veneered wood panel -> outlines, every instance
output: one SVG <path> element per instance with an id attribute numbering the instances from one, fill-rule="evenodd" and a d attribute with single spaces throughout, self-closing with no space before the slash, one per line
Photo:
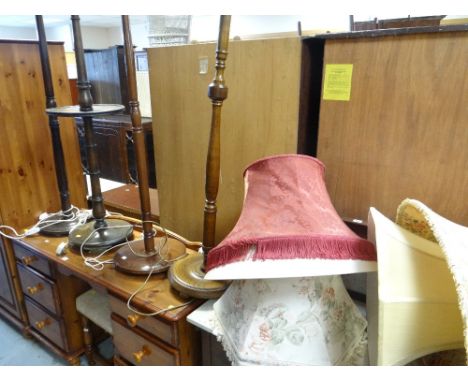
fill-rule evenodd
<path id="1" fill-rule="evenodd" d="M 0 212 L 5 224 L 21 228 L 35 223 L 42 211 L 54 212 L 60 210 L 60 203 L 54 167 L 52 146 L 48 120 L 45 110 L 45 97 L 38 46 L 34 43 L 0 42 L 0 191 Z M 73 121 L 69 119 L 60 118 L 60 126 L 71 200 L 75 206 L 85 207 L 85 190 L 80 161 L 78 143 Z M 49 45 L 49 52 L 55 95 L 59 106 L 71 104 L 71 98 L 63 45 Z"/>
<path id="2" fill-rule="evenodd" d="M 254 160 L 270 155 L 297 152 L 301 47 L 300 38 L 276 39 L 248 41 L 230 41 L 225 74 L 226 84 L 230 91 L 221 111 L 221 167 L 220 186 L 217 201 L 218 208 L 216 237 L 218 242 L 232 229 L 240 213 L 244 193 L 243 169 Z M 201 44 L 148 49 L 156 167 L 160 208 L 160 221 L 162 225 L 192 240 L 201 240 L 205 192 L 204 188 L 206 159 L 211 119 L 211 103 L 207 95 L 208 86 L 214 77 L 215 44 Z M 207 61 L 207 73 L 200 74 L 200 61 Z"/>
<path id="3" fill-rule="evenodd" d="M 11 241 L 2 237 L 0 239 L 0 316 L 4 316 L 17 326 L 24 330 L 28 323 L 27 315 L 24 306 L 24 300 L 17 270 L 15 264 L 15 259 L 11 245 Z M 0 216 L 0 224 L 3 223 Z M 7 310 L 4 313 L 3 309 Z"/>
<path id="4" fill-rule="evenodd" d="M 12 282 L 9 271 L 6 257 L 6 253 L 4 249 L 2 240 L 0 240 L 0 306 L 6 306 L 15 312 L 16 308 L 16 303 L 14 298 L 14 294 Z"/>
<path id="5" fill-rule="evenodd" d="M 318 148 L 318 158 L 325 163 L 327 186 L 334 205 L 341 216 L 367 220 L 369 207 L 374 206 L 390 218 L 394 218 L 399 202 L 408 197 L 418 199 L 442 215 L 461 224 L 468 224 L 468 71 L 468 32 L 438 33 L 379 37 L 345 40 L 326 40 L 324 64 L 353 64 L 351 98 L 349 102 L 321 100 Z"/>

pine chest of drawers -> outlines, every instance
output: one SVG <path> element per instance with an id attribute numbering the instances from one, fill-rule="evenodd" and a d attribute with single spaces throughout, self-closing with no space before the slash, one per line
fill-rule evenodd
<path id="1" fill-rule="evenodd" d="M 64 358 L 71 364 L 79 364 L 79 356 L 84 352 L 81 323 L 75 305 L 75 298 L 89 288 L 87 284 L 73 276 L 67 276 L 57 271 L 56 265 L 33 248 L 22 242 L 13 242 L 13 249 L 15 254 L 19 276 L 29 322 L 28 330 L 32 336 L 60 356 Z"/>

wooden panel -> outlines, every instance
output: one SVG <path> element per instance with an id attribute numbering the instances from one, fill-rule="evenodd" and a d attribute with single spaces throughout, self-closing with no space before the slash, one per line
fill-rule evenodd
<path id="1" fill-rule="evenodd" d="M 131 135 L 132 125 L 129 115 L 112 115 L 93 119 L 93 126 L 95 134 L 95 140 L 98 147 L 98 158 L 101 177 L 123 183 L 129 183 L 137 179 L 136 168 L 136 160 Z M 150 187 L 156 188 L 156 179 L 153 149 L 152 128 L 151 119 L 147 118 L 142 118 L 142 125 L 145 135 L 145 142 L 147 150 L 148 164 L 148 179 Z M 79 133 L 81 145 L 81 159 L 84 167 L 87 168 L 87 162 L 85 146 L 83 122 L 81 118 L 76 118 L 76 122 Z"/>
<path id="2" fill-rule="evenodd" d="M 179 356 L 177 351 L 144 334 L 136 328 L 130 329 L 125 327 L 121 321 L 112 314 L 113 342 L 118 354 L 131 363 L 141 366 L 175 366 L 179 364 Z M 147 353 L 142 357 L 140 362 L 136 361 L 134 354 L 143 350 L 145 348 Z"/>
<path id="3" fill-rule="evenodd" d="M 125 183 L 130 182 L 130 172 L 128 164 L 127 145 L 126 133 L 125 129 L 121 128 L 119 123 L 110 123 L 104 119 L 95 119 L 93 123 L 94 139 L 98 149 L 98 160 L 100 175 L 103 178 Z M 80 141 L 82 149 L 82 160 L 85 168 L 88 168 L 85 144 L 83 120 L 77 117 L 76 122 L 80 137 Z"/>
<path id="4" fill-rule="evenodd" d="M 78 100 L 78 94 L 77 83 L 77 79 L 70 79 L 69 81 L 70 85 L 70 89 L 72 102 L 73 105 L 78 105 L 79 101 Z"/>
<path id="5" fill-rule="evenodd" d="M 178 346 L 178 341 L 175 324 L 170 324 L 162 321 L 155 317 L 149 317 L 139 316 L 136 322 L 136 326 L 141 328 L 163 340 L 173 346 Z M 122 301 L 113 296 L 109 295 L 111 310 L 126 320 L 128 316 L 135 316 L 135 313 L 129 310 L 126 305 L 126 301 Z"/>
<path id="6" fill-rule="evenodd" d="M 202 344 L 202 366 L 231 366 L 231 363 L 227 357 L 222 344 L 218 341 L 214 335 L 203 330 L 201 334 Z"/>
<path id="7" fill-rule="evenodd" d="M 57 292 L 57 289 L 54 283 L 42 276 L 38 273 L 18 263 L 18 269 L 21 281 L 22 289 L 24 294 L 44 307 L 54 314 L 60 314 L 60 305 Z"/>
<path id="8" fill-rule="evenodd" d="M 398 205 L 405 198 L 409 197 L 418 199 L 448 218 L 464 225 L 468 225 L 468 199 L 465 194 L 468 187 L 468 107 L 468 83 L 467 79 L 468 45 L 468 32 L 447 32 L 426 34 L 392 36 L 346 40 L 326 40 L 324 64 L 353 64 L 351 100 L 347 102 L 339 101 L 321 101 L 318 156 L 325 164 L 327 186 L 334 205 L 341 216 L 367 220 L 368 209 L 372 205 L 389 217 L 394 217 Z"/>
<path id="9" fill-rule="evenodd" d="M 65 339 L 62 333 L 61 322 L 57 320 L 49 313 L 42 309 L 28 298 L 25 299 L 26 309 L 28 313 L 30 324 L 32 329 L 48 339 L 58 346 L 62 349 L 65 349 Z"/>
<path id="10" fill-rule="evenodd" d="M 0 240 L 0 304 L 3 306 L 8 306 L 11 310 L 15 310 L 16 306 L 15 300 L 14 298 L 12 281 L 8 270 L 8 266 L 6 257 L 6 253 L 3 246 L 3 242 L 4 241 Z"/>
<path id="11" fill-rule="evenodd" d="M 92 85 L 92 89 L 91 90 L 94 103 L 99 103 L 122 104 L 122 100 L 120 88 L 120 78 L 118 62 L 117 49 L 115 48 L 109 48 L 111 49 L 95 50 L 89 50 L 85 51 L 85 60 L 88 78 Z"/>
<path id="12" fill-rule="evenodd" d="M 54 166 L 51 140 L 48 119 L 45 113 L 45 99 L 38 45 L 33 43 L 10 43 L 0 42 L 0 75 L 2 79 L 0 90 L 0 188 L 2 192 L 0 203 L 0 212 L 4 223 L 19 229 L 36 222 L 40 213 L 47 211 L 52 212 L 60 210 L 60 204 Z M 71 201 L 74 205 L 85 207 L 84 181 L 80 164 L 78 144 L 73 121 L 61 118 L 61 133 L 70 191 Z M 49 50 L 55 93 L 58 105 L 64 105 L 72 103 L 67 75 L 63 45 L 49 45 Z"/>
<path id="13" fill-rule="evenodd" d="M 115 366 L 131 366 L 131 364 L 122 358 L 121 358 L 118 356 L 114 355 L 113 359 L 114 365 Z"/>
<path id="14" fill-rule="evenodd" d="M 103 192 L 104 204 L 107 209 L 114 212 L 118 212 L 137 219 L 141 219 L 141 213 L 139 191 L 138 186 L 131 184 L 127 184 L 108 191 Z M 159 222 L 159 206 L 158 191 L 157 189 L 149 188 L 149 192 L 151 207 L 151 220 Z"/>
<path id="15" fill-rule="evenodd" d="M 30 250 L 25 248 L 19 244 L 13 242 L 13 248 L 16 258 L 22 263 L 38 271 L 47 276 L 52 277 L 52 271 L 48 260 L 34 252 Z"/>
<path id="16" fill-rule="evenodd" d="M 99 154 L 98 158 L 99 162 L 99 168 L 103 178 L 125 183 L 130 182 L 130 172 L 128 164 L 128 158 L 126 146 L 127 144 L 126 134 L 125 130 L 117 127 L 95 124 L 94 129 L 94 138 L 99 150 Z"/>
<path id="17" fill-rule="evenodd" d="M 86 291 L 90 289 L 89 285 L 84 281 L 77 278 L 72 275 L 65 275 L 59 272 L 56 272 L 57 278 L 56 284 L 60 303 L 61 313 L 60 317 L 62 322 L 63 334 L 66 339 L 68 347 L 68 352 L 74 352 L 83 350 L 83 331 L 80 316 L 76 309 L 76 298 Z"/>
<path id="18" fill-rule="evenodd" d="M 293 153 L 297 151 L 301 44 L 298 38 L 230 42 L 225 75 L 229 93 L 222 110 L 221 125 L 221 177 L 218 197 L 217 242 L 226 235 L 237 221 L 243 200 L 243 168 L 254 160 L 269 155 L 284 153 Z M 201 240 L 204 199 L 205 166 L 211 117 L 211 103 L 207 95 L 207 88 L 214 75 L 215 44 L 201 44 L 148 49 L 156 167 L 160 205 L 160 220 L 162 225 L 192 240 Z M 200 74 L 200 61 L 208 60 L 208 73 Z"/>
<path id="19" fill-rule="evenodd" d="M 24 299 L 17 271 L 15 258 L 10 240 L 1 237 L 0 240 L 0 314 L 7 318 L 12 323 L 24 331 L 25 331 L 28 324 L 28 320 L 23 301 Z M 2 221 L 0 217 L 0 225 Z"/>

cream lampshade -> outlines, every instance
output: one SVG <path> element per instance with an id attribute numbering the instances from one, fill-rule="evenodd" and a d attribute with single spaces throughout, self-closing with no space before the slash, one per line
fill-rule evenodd
<path id="1" fill-rule="evenodd" d="M 368 274 L 367 293 L 369 357 L 371 365 L 404 365 L 417 358 L 434 352 L 463 347 L 463 323 L 459 307 L 459 302 L 454 280 L 447 265 L 446 255 L 438 243 L 423 238 L 395 224 L 374 208 L 371 207 L 368 221 L 369 239 L 375 243 L 377 249 L 378 265 L 378 273 Z"/>

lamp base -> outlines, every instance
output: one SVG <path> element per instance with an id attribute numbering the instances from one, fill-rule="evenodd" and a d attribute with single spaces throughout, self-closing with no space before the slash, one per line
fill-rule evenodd
<path id="1" fill-rule="evenodd" d="M 45 226 L 40 228 L 39 232 L 43 235 L 48 236 L 52 236 L 56 237 L 61 236 L 67 236 L 71 230 L 75 228 L 79 223 L 79 217 L 75 215 L 75 216 L 72 220 L 70 216 L 65 215 L 61 210 L 60 212 L 51 214 L 46 218 L 41 221 L 41 225 L 44 224 Z"/>
<path id="2" fill-rule="evenodd" d="M 168 272 L 168 277 L 172 287 L 178 291 L 181 295 L 201 299 L 214 299 L 219 298 L 227 287 L 228 283 L 222 281 L 208 280 L 204 279 L 205 274 L 203 270 L 203 264 L 204 256 L 200 253 L 195 254 L 190 254 L 181 260 L 174 262 Z"/>
<path id="3" fill-rule="evenodd" d="M 143 275 L 151 273 L 154 274 L 167 271 L 171 265 L 171 261 L 185 254 L 187 249 L 184 244 L 177 240 L 169 238 L 166 244 L 164 245 L 165 238 L 154 238 L 156 250 L 152 253 L 145 252 L 144 240 L 129 242 L 127 246 L 124 246 L 118 250 L 114 257 L 115 268 L 119 271 L 126 273 Z M 158 248 L 162 246 L 158 252 Z"/>
<path id="4" fill-rule="evenodd" d="M 99 252 L 121 243 L 130 238 L 133 231 L 133 226 L 129 223 L 123 220 L 117 219 L 104 219 L 105 225 L 100 228 L 95 227 L 97 221 L 92 221 L 88 223 L 78 226 L 71 231 L 68 237 L 70 248 L 79 250 L 82 246 L 84 252 Z"/>

